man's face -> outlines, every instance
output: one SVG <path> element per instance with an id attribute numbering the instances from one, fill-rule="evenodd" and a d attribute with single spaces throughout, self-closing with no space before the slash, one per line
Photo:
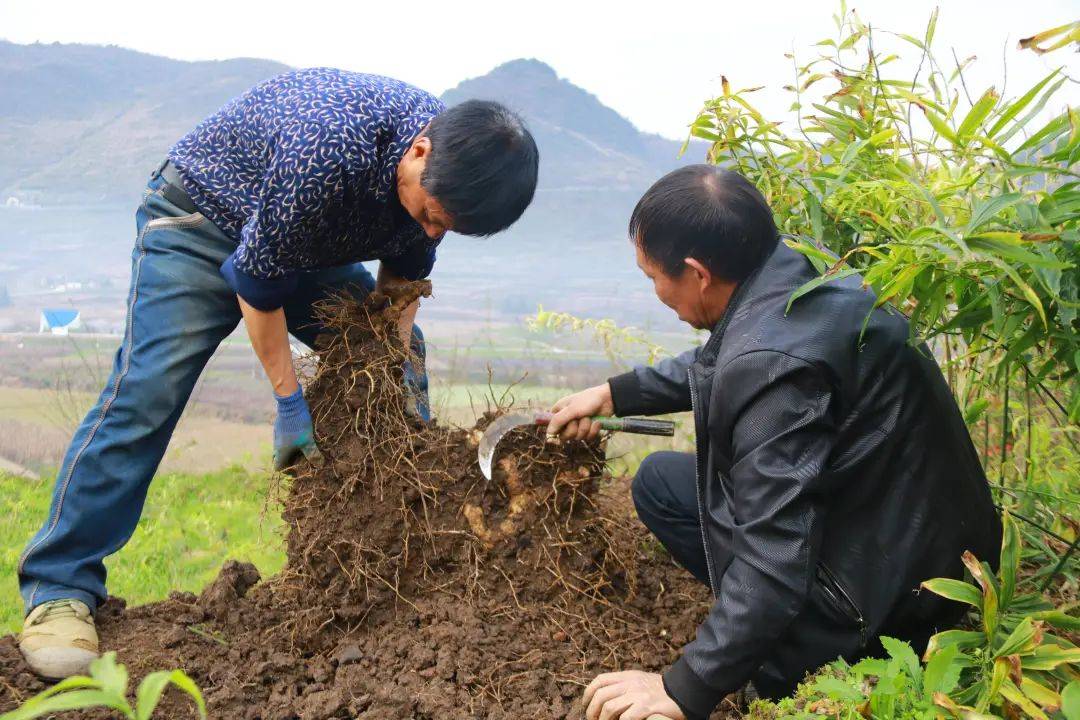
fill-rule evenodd
<path id="1" fill-rule="evenodd" d="M 639 243 L 635 243 L 637 265 L 653 283 L 655 293 L 661 302 L 676 312 L 679 319 L 697 329 L 710 329 L 714 322 L 710 319 L 713 314 L 708 306 L 706 289 L 712 278 L 704 278 L 699 270 L 689 264 L 683 266 L 683 272 L 678 276 L 672 276 L 664 272 L 660 265 L 645 255 Z"/>
<path id="2" fill-rule="evenodd" d="M 422 187 L 421 180 L 431 149 L 430 140 L 424 136 L 416 139 L 399 163 L 397 171 L 397 189 L 399 200 L 404 208 L 431 239 L 441 238 L 448 230 L 452 229 L 452 221 L 449 215 L 437 200 Z"/>

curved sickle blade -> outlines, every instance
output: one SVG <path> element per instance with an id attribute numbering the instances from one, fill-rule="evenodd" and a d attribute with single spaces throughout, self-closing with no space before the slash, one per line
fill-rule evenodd
<path id="1" fill-rule="evenodd" d="M 492 477 L 492 464 L 494 452 L 499 441 L 508 433 L 515 428 L 525 425 L 531 425 L 536 423 L 536 414 L 528 414 L 516 413 L 502 416 L 493 421 L 484 432 L 478 447 L 478 462 L 482 473 L 486 479 L 490 481 Z"/>

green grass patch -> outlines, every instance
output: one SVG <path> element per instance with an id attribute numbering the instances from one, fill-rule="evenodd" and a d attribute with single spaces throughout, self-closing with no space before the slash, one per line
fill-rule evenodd
<path id="1" fill-rule="evenodd" d="M 136 605 L 165 598 L 171 590 L 198 591 L 213 579 L 225 559 L 253 561 L 265 578 L 281 569 L 284 563 L 283 525 L 278 504 L 268 502 L 269 478 L 236 467 L 203 475 L 167 474 L 157 477 L 150 489 L 142 518 L 132 540 L 119 552 L 106 560 L 110 592 Z M 15 632 L 21 628 L 22 609 L 15 568 L 25 545 L 47 517 L 53 484 L 52 480 L 36 481 L 0 474 L 0 513 L 7 519 L 0 527 L 0 632 Z"/>

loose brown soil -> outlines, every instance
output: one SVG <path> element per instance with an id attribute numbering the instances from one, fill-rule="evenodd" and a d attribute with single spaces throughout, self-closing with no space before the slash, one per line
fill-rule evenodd
<path id="1" fill-rule="evenodd" d="M 484 481 L 475 461 L 478 431 L 426 426 L 415 420 L 402 387 L 401 366 L 407 355 L 395 332 L 397 309 L 430 288 L 418 282 L 386 308 L 386 297 L 372 296 L 363 304 L 345 300 L 322 309 L 330 332 L 321 340 L 315 376 L 307 390 L 326 464 L 294 467 L 285 499 L 288 563 L 282 574 L 261 581 L 253 566 L 231 561 L 201 594 L 175 593 L 166 601 L 129 609 L 113 598 L 99 611 L 98 624 L 104 648 L 116 650 L 135 678 L 155 669 L 183 667 L 204 690 L 212 718 L 262 720 L 346 718 L 517 719 L 581 718 L 581 689 L 599 671 L 633 668 L 660 670 L 675 659 L 707 609 L 707 591 L 672 563 L 634 519 L 625 481 L 605 479 L 602 445 L 547 445 L 538 430 L 517 430 L 500 444 L 493 482 Z M 0 709 L 8 709 L 43 687 L 23 665 L 12 637 L 0 641 Z M 162 717 L 195 716 L 179 696 L 169 696 Z"/>

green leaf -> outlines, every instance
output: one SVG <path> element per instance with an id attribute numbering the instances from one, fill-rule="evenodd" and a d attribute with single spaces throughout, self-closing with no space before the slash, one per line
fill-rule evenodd
<path id="1" fill-rule="evenodd" d="M 993 126 L 989 129 L 987 134 L 991 137 L 996 136 L 999 131 L 1011 120 L 1019 114 L 1038 94 L 1046 84 L 1056 76 L 1060 72 L 1060 68 L 1053 71 L 1017 100 L 1007 106 Z"/>
<path id="2" fill-rule="evenodd" d="M 993 658 L 999 658 L 1015 654 L 1025 654 L 1030 652 L 1035 648 L 1037 631 L 1037 627 L 1029 617 L 1025 617 L 1010 634 L 998 649 L 994 651 Z"/>
<path id="3" fill-rule="evenodd" d="M 1059 270 L 1071 268 L 1069 263 L 1062 262 L 1052 257 L 1048 258 L 1025 249 L 1022 245 L 1022 235 L 1018 232 L 985 232 L 967 236 L 966 240 L 970 248 L 1026 264 L 1034 267 Z"/>
<path id="4" fill-rule="evenodd" d="M 1046 708 L 1060 708 L 1062 704 L 1062 697 L 1051 689 L 1029 677 L 1024 676 L 1020 688 L 1025 695 L 1041 707 Z"/>
<path id="5" fill-rule="evenodd" d="M 1053 670 L 1061 665 L 1069 663 L 1080 663 L 1080 648 L 1063 648 L 1058 646 L 1046 644 L 1039 647 L 1031 655 L 1021 658 L 1022 667 L 1026 670 Z"/>
<path id="6" fill-rule="evenodd" d="M 201 718 L 207 717 L 204 699 L 196 684 L 186 674 L 179 670 L 172 671 L 159 671 L 146 676 L 140 684 L 137 692 L 136 707 L 136 720 L 150 720 L 166 687 L 171 683 L 191 696 L 197 707 Z"/>
<path id="7" fill-rule="evenodd" d="M 1019 570 L 1021 545 L 1019 531 L 1007 510 L 1002 514 L 1003 534 L 999 568 L 999 575 L 1001 579 L 1001 589 L 1000 604 L 1003 609 L 1007 609 L 1013 598 L 1015 591 L 1017 574 Z"/>
<path id="8" fill-rule="evenodd" d="M 1063 630 L 1074 632 L 1080 632 L 1080 617 L 1076 617 L 1069 615 L 1063 611 L 1055 609 L 1031 613 L 1030 617 L 1035 620 L 1041 620 L 1054 627 Z"/>
<path id="9" fill-rule="evenodd" d="M 959 681 L 961 669 L 960 664 L 955 662 L 960 649 L 954 644 L 946 647 L 933 655 L 927 664 L 923 674 L 923 693 L 929 699 L 937 692 L 948 694 L 955 688 Z"/>
<path id="10" fill-rule="evenodd" d="M 1006 209 L 1023 201 L 1024 197 L 1022 193 L 1008 193 L 992 197 L 986 200 L 977 201 L 972 210 L 971 217 L 962 232 L 969 236 Z"/>
<path id="11" fill-rule="evenodd" d="M 941 115 L 927 107 L 921 107 L 926 117 L 930 124 L 936 132 L 954 144 L 957 144 L 957 138 L 956 134 Z"/>
<path id="12" fill-rule="evenodd" d="M 857 270 L 850 267 L 844 267 L 834 273 L 821 276 L 806 283 L 793 292 L 788 302 L 785 313 L 789 313 L 793 304 L 796 300 L 817 288 L 829 282 L 846 278 L 851 276 L 857 274 Z"/>
<path id="13" fill-rule="evenodd" d="M 965 603 L 981 609 L 983 602 L 983 595 L 976 586 L 966 582 L 949 578 L 937 578 L 922 582 L 922 587 L 938 595 L 956 601 Z"/>
<path id="14" fill-rule="evenodd" d="M 1061 711 L 1067 720 L 1080 720 L 1080 680 L 1073 680 L 1062 690 L 1061 694 L 1062 700 Z"/>
<path id="15" fill-rule="evenodd" d="M 1041 710 L 1027 697 L 1015 685 L 1011 680 L 1006 679 L 1000 686 L 999 691 L 1006 699 L 1024 711 L 1026 717 L 1034 718 L 1037 720 L 1049 720 L 1047 715 Z"/>
<path id="16" fill-rule="evenodd" d="M 104 707 L 120 713 L 126 718 L 133 719 L 131 709 L 124 698 L 113 693 L 101 690 L 75 690 L 46 697 L 38 696 L 29 700 L 16 710 L 0 715 L 0 720 L 28 720 L 67 711 Z"/>
<path id="17" fill-rule="evenodd" d="M 1000 99 L 994 88 L 990 88 L 976 102 L 961 123 L 956 133 L 959 144 L 965 144 L 982 125 Z"/>
<path id="18" fill-rule="evenodd" d="M 108 652 L 91 662 L 89 668 L 91 677 L 99 682 L 104 691 L 118 695 L 122 697 L 126 695 L 128 683 L 128 673 L 124 666 L 116 662 L 116 652 Z"/>
<path id="19" fill-rule="evenodd" d="M 917 682 L 921 682 L 922 674 L 922 669 L 917 655 L 908 643 L 888 636 L 880 636 L 880 640 L 889 657 L 901 664 L 910 677 Z"/>
<path id="20" fill-rule="evenodd" d="M 931 14 L 924 37 L 924 43 L 927 48 L 932 45 L 938 19 L 939 12 L 939 8 L 935 7 Z"/>
<path id="21" fill-rule="evenodd" d="M 837 678 L 830 676 L 825 676 L 819 678 L 814 684 L 814 690 L 836 700 L 851 701 L 860 701 L 864 699 L 863 695 L 860 691 L 849 684 Z"/>

